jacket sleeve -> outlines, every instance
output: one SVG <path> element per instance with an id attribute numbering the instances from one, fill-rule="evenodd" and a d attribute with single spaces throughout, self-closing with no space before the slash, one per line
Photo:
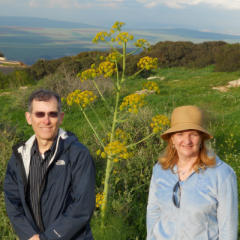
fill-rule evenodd
<path id="1" fill-rule="evenodd" d="M 218 205 L 217 214 L 219 230 L 219 240 L 237 240 L 238 236 L 237 237 L 238 231 L 238 200 L 237 185 L 237 181 L 236 176 L 232 168 L 230 174 L 225 177 L 226 176 L 223 176 L 223 180 L 220 185 L 218 189 Z"/>
<path id="2" fill-rule="evenodd" d="M 159 217 L 160 219 L 161 212 L 156 195 L 157 188 L 156 181 L 155 177 L 156 165 L 155 166 L 153 169 L 149 191 L 148 203 L 147 208 L 147 240 L 156 240 L 156 239 L 153 234 L 153 231 L 154 227 L 158 221 Z"/>
<path id="3" fill-rule="evenodd" d="M 70 154 L 70 158 L 75 159 L 72 166 L 71 165 L 72 171 L 72 195 L 73 201 L 69 205 L 62 215 L 59 216 L 44 232 L 40 234 L 40 239 L 50 239 L 69 240 L 76 234 L 84 229 L 89 222 L 94 210 L 95 206 L 95 167 L 92 159 L 87 149 L 83 149 L 78 155 L 77 157 Z"/>
<path id="4" fill-rule="evenodd" d="M 4 186 L 5 202 L 7 213 L 12 224 L 14 229 L 21 240 L 26 240 L 33 236 L 33 235 L 37 233 L 31 223 L 30 223 L 26 217 L 25 213 L 20 196 L 18 185 L 19 184 L 19 180 L 17 180 L 16 161 L 14 154 L 13 154 L 8 164 L 4 182 Z"/>

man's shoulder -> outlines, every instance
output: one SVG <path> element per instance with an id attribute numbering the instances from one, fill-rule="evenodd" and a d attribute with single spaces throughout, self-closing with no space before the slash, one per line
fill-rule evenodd
<path id="1" fill-rule="evenodd" d="M 65 144 L 64 143 L 65 147 L 64 147 L 66 151 L 75 152 L 73 153 L 85 152 L 89 152 L 88 148 L 78 140 L 77 136 L 71 132 L 67 131 L 66 134 L 67 134 L 67 138 L 64 140 Z"/>

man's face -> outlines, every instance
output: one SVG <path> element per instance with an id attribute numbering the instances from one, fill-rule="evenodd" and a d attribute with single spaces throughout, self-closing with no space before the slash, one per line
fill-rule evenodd
<path id="1" fill-rule="evenodd" d="M 46 101 L 41 101 L 33 100 L 32 105 L 32 112 L 26 112 L 25 114 L 28 124 L 32 125 L 32 127 L 35 133 L 36 137 L 38 141 L 47 141 L 51 142 L 54 139 L 58 132 L 59 126 L 62 122 L 64 114 L 65 113 L 59 113 L 58 110 L 58 105 L 57 100 L 53 97 Z"/>

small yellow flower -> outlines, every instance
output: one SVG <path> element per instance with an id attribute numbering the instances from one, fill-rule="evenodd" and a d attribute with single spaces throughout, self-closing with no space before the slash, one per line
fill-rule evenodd
<path id="1" fill-rule="evenodd" d="M 118 42 L 119 45 L 123 45 L 121 44 L 126 43 L 129 41 L 133 40 L 134 38 L 135 37 L 127 32 L 121 32 L 115 37 L 115 41 Z"/>
<path id="2" fill-rule="evenodd" d="M 91 68 L 86 70 L 82 72 L 77 75 L 80 79 L 81 82 L 86 81 L 84 80 L 94 79 L 98 76 L 100 75 L 97 69 L 95 69 L 95 64 L 92 64 Z"/>
<path id="3" fill-rule="evenodd" d="M 96 208 L 98 208 L 103 204 L 104 198 L 104 193 L 97 193 L 96 196 Z"/>
<path id="4" fill-rule="evenodd" d="M 143 39 L 138 39 L 134 44 L 136 47 L 146 49 L 150 47 L 150 44 L 147 40 Z"/>
<path id="5" fill-rule="evenodd" d="M 116 32 L 117 31 L 119 31 L 120 32 L 123 25 L 125 25 L 125 23 L 123 22 L 116 21 L 111 28 L 110 33 L 112 34 Z"/>
<path id="6" fill-rule="evenodd" d="M 124 97 L 123 101 L 120 106 L 120 110 L 126 109 L 129 111 L 127 112 L 138 113 L 138 109 L 144 105 L 145 104 L 144 100 L 145 96 L 145 94 L 138 94 L 134 93 L 134 94 L 129 95 L 125 97 Z"/>
<path id="7" fill-rule="evenodd" d="M 104 31 L 102 32 L 97 33 L 95 37 L 94 37 L 92 41 L 94 42 L 92 43 L 98 43 L 100 41 L 106 41 L 106 38 L 110 36 L 110 34 Z"/>
<path id="8" fill-rule="evenodd" d="M 158 59 L 156 58 L 152 58 L 148 56 L 147 56 L 140 58 L 139 63 L 138 61 L 137 66 L 141 69 L 149 70 L 154 69 L 158 68 L 157 67 Z"/>
<path id="9" fill-rule="evenodd" d="M 157 115 L 153 117 L 152 120 L 151 124 L 150 125 L 153 130 L 154 133 L 161 132 L 159 131 L 163 130 L 164 127 L 169 126 L 170 122 L 168 118 L 164 115 Z"/>
<path id="10" fill-rule="evenodd" d="M 143 84 L 143 89 L 147 89 L 153 91 L 158 94 L 160 93 L 160 90 L 157 84 L 158 83 L 156 83 L 152 81 L 149 81 Z"/>
<path id="11" fill-rule="evenodd" d="M 101 150 L 99 148 L 96 152 L 96 153 L 98 157 L 101 153 Z"/>
<path id="12" fill-rule="evenodd" d="M 106 153 L 104 151 L 103 153 L 102 151 L 101 156 L 103 159 L 107 157 Z"/>
<path id="13" fill-rule="evenodd" d="M 114 63 L 109 61 L 103 61 L 105 62 L 101 62 L 99 65 L 98 70 L 99 74 L 105 75 L 103 76 L 105 77 L 110 77 L 112 76 L 115 71 L 116 73 L 116 67 Z"/>
<path id="14" fill-rule="evenodd" d="M 72 106 L 74 104 L 80 105 L 80 106 L 84 108 L 91 103 L 96 99 L 96 97 L 93 93 L 92 91 L 84 90 L 86 91 L 76 90 L 73 92 L 68 94 L 67 98 L 66 99 L 67 105 Z"/>

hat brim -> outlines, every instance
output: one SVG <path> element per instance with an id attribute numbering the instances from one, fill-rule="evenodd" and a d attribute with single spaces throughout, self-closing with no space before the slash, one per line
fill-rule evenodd
<path id="1" fill-rule="evenodd" d="M 162 139 L 167 140 L 168 140 L 172 133 L 178 132 L 186 130 L 196 130 L 202 132 L 206 135 L 207 139 L 210 139 L 214 137 L 210 134 L 210 133 L 200 126 L 192 123 L 182 123 L 178 125 L 176 125 L 174 126 L 165 131 L 161 136 Z"/>

